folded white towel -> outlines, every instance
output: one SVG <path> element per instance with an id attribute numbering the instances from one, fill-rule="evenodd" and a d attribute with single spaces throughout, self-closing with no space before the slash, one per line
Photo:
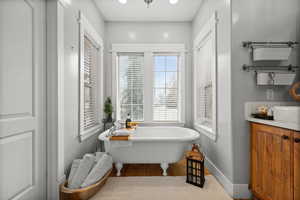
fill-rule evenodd
<path id="1" fill-rule="evenodd" d="M 70 172 L 68 179 L 69 184 L 70 183 L 76 172 L 80 164 L 81 159 L 75 159 L 77 160 L 73 160 Z"/>
<path id="2" fill-rule="evenodd" d="M 72 189 L 76 189 L 80 188 L 80 186 L 84 181 L 88 175 L 95 163 L 95 156 L 90 154 L 86 154 L 80 162 L 79 166 L 75 174 L 71 180 L 68 185 L 68 188 Z"/>
<path id="3" fill-rule="evenodd" d="M 114 133 L 115 136 L 127 136 L 135 132 L 133 131 L 135 130 L 122 129 L 118 129 L 120 130 L 116 130 Z"/>
<path id="4" fill-rule="evenodd" d="M 95 154 L 95 156 L 96 154 L 95 159 L 96 164 L 102 157 L 102 156 L 106 154 L 105 152 L 96 152 Z"/>
<path id="5" fill-rule="evenodd" d="M 81 188 L 83 188 L 91 185 L 94 184 L 100 180 L 112 167 L 113 162 L 112 157 L 106 154 L 105 153 L 93 168 L 89 174 L 81 185 Z"/>

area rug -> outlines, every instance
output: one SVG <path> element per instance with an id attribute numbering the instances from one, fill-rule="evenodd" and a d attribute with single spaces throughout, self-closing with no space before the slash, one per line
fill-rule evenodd
<path id="1" fill-rule="evenodd" d="M 204 188 L 201 188 L 185 183 L 185 176 L 170 176 L 164 177 L 160 176 L 152 177 L 110 177 L 105 186 L 90 200 L 232 200 L 222 187 L 212 175 L 208 175 L 210 176 L 206 176 L 206 180 Z"/>

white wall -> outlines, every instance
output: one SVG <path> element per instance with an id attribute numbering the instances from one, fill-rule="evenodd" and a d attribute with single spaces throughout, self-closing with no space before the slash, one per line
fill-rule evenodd
<path id="1" fill-rule="evenodd" d="M 195 38 L 203 26 L 210 18 L 216 10 L 219 20 L 217 30 L 217 56 L 218 62 L 217 69 L 218 67 L 217 78 L 218 83 L 217 88 L 218 101 L 217 99 L 218 114 L 217 123 L 218 133 L 216 142 L 201 134 L 201 147 L 207 157 L 214 165 L 229 181 L 233 182 L 233 160 L 232 145 L 231 122 L 231 62 L 230 58 L 231 53 L 230 50 L 231 46 L 230 41 L 230 1 L 226 0 L 204 0 L 200 9 L 196 17 L 193 22 L 193 38 Z"/>
<path id="2" fill-rule="evenodd" d="M 186 49 L 190 52 L 186 56 L 186 111 L 186 116 L 187 126 L 191 126 L 191 107 L 192 99 L 191 95 L 192 89 L 192 85 L 191 60 L 191 23 L 186 23 L 182 22 L 178 23 L 171 23 L 163 22 L 159 23 L 153 22 L 127 22 L 107 22 L 106 25 L 106 48 L 105 77 L 107 77 L 106 82 L 105 90 L 106 96 L 111 96 L 111 76 L 112 78 L 111 69 L 111 59 L 112 61 L 111 54 L 107 51 L 111 50 L 111 44 L 116 43 L 183 43 L 186 45 Z M 163 37 L 165 33 L 168 33 L 168 38 Z"/>
<path id="3" fill-rule="evenodd" d="M 266 88 L 274 88 L 274 100 L 289 100 L 288 91 L 289 87 L 258 87 L 255 83 L 253 74 L 242 71 L 240 67 L 244 64 L 250 64 L 250 58 L 248 50 L 241 47 L 242 41 L 296 41 L 300 41 L 300 0 L 251 0 L 232 0 L 232 92 L 233 137 L 234 167 L 234 183 L 249 183 L 249 129 L 248 124 L 244 119 L 244 103 L 248 101 L 267 100 L 266 95 Z M 295 49 L 289 63 L 296 65 L 300 65 L 299 58 L 299 51 Z"/>
<path id="4" fill-rule="evenodd" d="M 64 26 L 65 24 L 64 32 L 65 58 L 64 65 L 64 81 L 65 89 L 64 87 L 65 105 L 64 103 L 65 111 L 64 123 L 65 129 L 64 133 L 65 135 L 64 141 L 65 155 L 65 170 L 68 169 L 73 159 L 81 157 L 85 152 L 95 152 L 96 148 L 96 144 L 98 141 L 96 135 L 81 143 L 79 142 L 78 131 L 79 123 L 78 116 L 79 108 L 78 104 L 79 94 L 79 84 L 78 80 L 79 72 L 78 56 L 79 40 L 79 31 L 78 22 L 77 22 L 79 10 L 83 12 L 84 15 L 89 21 L 100 35 L 100 36 L 104 37 L 104 23 L 103 18 L 92 0 L 72 0 L 70 5 L 65 8 L 64 13 Z"/>
<path id="5" fill-rule="evenodd" d="M 266 87 L 256 87 L 252 74 L 241 71 L 241 65 L 250 63 L 249 52 L 241 47 L 241 42 L 245 40 L 270 41 L 289 40 L 300 40 L 300 30 L 299 0 L 251 0 L 204 0 L 200 9 L 192 24 L 188 23 L 150 22 L 145 23 L 139 22 L 110 22 L 104 23 L 102 18 L 92 0 L 73 0 L 71 6 L 65 9 L 65 116 L 65 167 L 67 168 L 75 157 L 81 157 L 83 153 L 93 151 L 97 140 L 95 136 L 83 143 L 79 143 L 78 134 L 78 31 L 77 16 L 80 8 L 102 37 L 106 35 L 105 62 L 105 96 L 111 96 L 111 56 L 109 52 L 112 43 L 185 43 L 188 50 L 186 77 L 186 108 L 188 127 L 192 124 L 192 48 L 192 41 L 206 21 L 212 16 L 213 12 L 217 10 L 219 19 L 218 30 L 218 126 L 218 139 L 216 143 L 205 136 L 201 136 L 201 146 L 206 155 L 225 177 L 229 181 L 234 184 L 248 184 L 249 180 L 249 131 L 247 123 L 244 119 L 244 105 L 245 101 L 266 100 Z M 288 100 L 287 87 L 275 88 L 275 100 Z M 299 52 L 294 52 L 291 63 L 299 65 Z M 169 37 L 165 38 L 163 33 L 168 33 Z"/>
<path id="6" fill-rule="evenodd" d="M 290 100 L 288 93 L 288 87 L 260 87 L 256 86 L 253 73 L 248 73 L 241 70 L 242 64 L 251 64 L 250 55 L 248 50 L 242 47 L 242 41 L 300 41 L 300 0 L 288 0 L 284 1 L 278 0 L 254 0 L 250 1 L 246 0 L 204 0 L 197 16 L 193 22 L 193 36 L 194 38 L 204 24 L 216 9 L 219 17 L 218 32 L 218 108 L 219 113 L 218 120 L 218 139 L 216 144 L 204 136 L 201 137 L 201 145 L 208 158 L 212 161 L 213 165 L 221 171 L 215 173 L 224 175 L 232 186 L 231 191 L 235 198 L 239 198 L 246 197 L 247 191 L 247 186 L 249 182 L 249 130 L 248 123 L 244 119 L 244 103 L 248 101 L 266 101 L 266 89 L 270 88 L 274 89 L 274 101 Z M 289 62 L 280 64 L 290 64 L 299 65 L 299 50 L 295 49 Z"/>

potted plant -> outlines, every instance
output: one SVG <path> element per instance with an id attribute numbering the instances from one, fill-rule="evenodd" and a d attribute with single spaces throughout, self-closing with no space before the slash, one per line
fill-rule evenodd
<path id="1" fill-rule="evenodd" d="M 106 115 L 105 121 L 107 122 L 111 122 L 113 121 L 112 118 L 113 108 L 111 100 L 110 96 L 109 98 L 108 96 L 104 104 L 104 112 Z"/>

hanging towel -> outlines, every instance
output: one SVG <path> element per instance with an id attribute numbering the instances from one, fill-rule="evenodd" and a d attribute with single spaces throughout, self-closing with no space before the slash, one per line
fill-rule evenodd
<path id="1" fill-rule="evenodd" d="M 100 180 L 112 167 L 113 161 L 112 157 L 106 154 L 105 153 L 93 168 L 89 174 L 81 185 L 81 188 L 83 188 L 91 185 L 94 184 Z"/>
<path id="2" fill-rule="evenodd" d="M 281 72 L 277 71 L 279 72 L 257 72 L 257 85 L 291 85 L 293 82 L 296 76 L 296 73 L 292 72 Z"/>
<path id="3" fill-rule="evenodd" d="M 292 85 L 295 79 L 296 75 L 296 73 L 277 73 L 274 78 L 274 85 Z"/>
<path id="4" fill-rule="evenodd" d="M 270 60 L 277 61 L 284 60 L 288 60 L 292 50 L 292 48 L 285 48 L 287 47 L 279 48 L 280 47 L 274 48 L 267 47 L 265 48 L 255 48 L 253 51 L 253 61 L 266 61 Z"/>
<path id="5" fill-rule="evenodd" d="M 80 162 L 79 166 L 75 174 L 71 180 L 72 181 L 68 184 L 68 188 L 72 189 L 76 189 L 80 188 L 80 186 L 84 181 L 85 179 L 88 175 L 95 163 L 95 156 L 90 154 L 86 154 Z"/>
<path id="6" fill-rule="evenodd" d="M 77 160 L 73 160 L 70 173 L 68 178 L 68 182 L 70 183 L 76 172 L 80 164 L 81 159 L 75 159 Z"/>

